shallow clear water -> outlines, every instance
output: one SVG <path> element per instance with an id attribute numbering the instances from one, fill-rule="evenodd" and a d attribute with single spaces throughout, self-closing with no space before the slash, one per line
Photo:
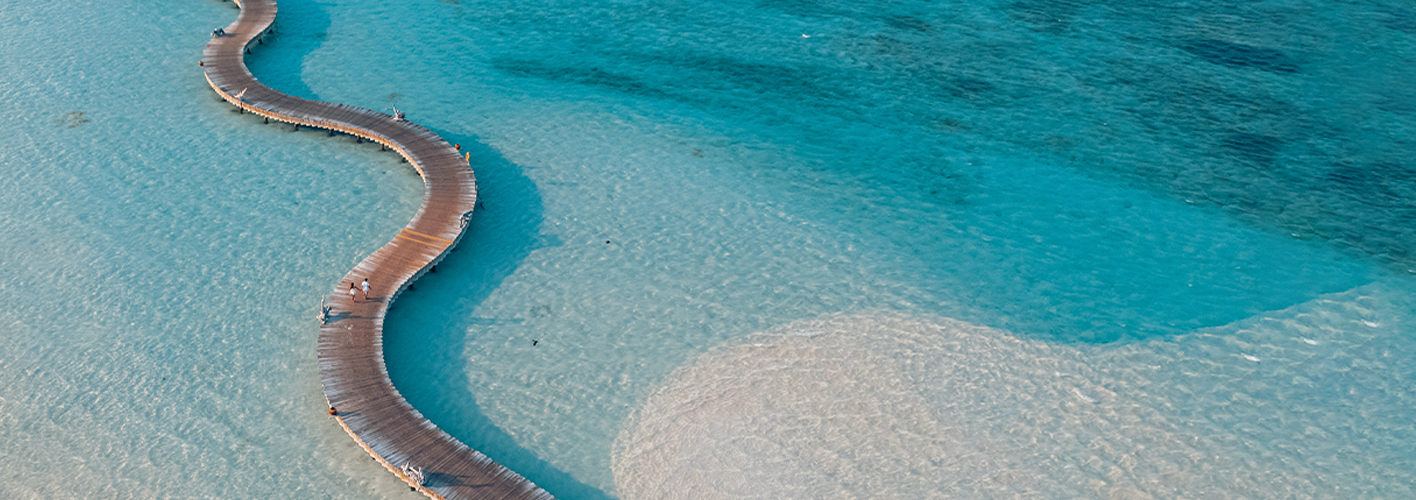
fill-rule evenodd
<path id="1" fill-rule="evenodd" d="M 5 33 L 0 69 L 6 80 L 0 95 L 7 119 L 0 143 L 0 246 L 0 344 L 0 455 L 9 464 L 0 475 L 0 498 L 299 497 L 363 498 L 392 496 L 401 489 L 393 479 L 371 474 L 370 459 L 327 419 L 315 361 L 314 318 L 322 291 L 411 217 L 421 191 L 418 179 L 394 157 L 312 133 L 296 133 L 231 111 L 210 90 L 196 65 L 207 27 L 235 19 L 229 3 L 104 3 L 89 5 L 6 4 L 0 8 L 0 32 Z"/>
<path id="2" fill-rule="evenodd" d="M 1416 367 L 1410 342 L 1392 342 L 1392 336 L 1414 326 L 1409 295 L 1374 284 L 1219 328 L 1113 348 L 1043 342 L 945 319 L 918 319 L 889 314 L 837 315 L 790 324 L 746 343 L 703 356 L 648 399 L 616 442 L 615 481 L 627 498 L 1168 498 L 1404 498 L 1414 494 L 1409 442 L 1416 437 L 1408 380 Z"/>
<path id="3" fill-rule="evenodd" d="M 403 394 L 439 426 L 564 498 L 657 498 L 665 491 L 714 491 L 744 469 L 700 467 L 719 447 L 760 472 L 763 495 L 1145 496 L 1398 497 L 1411 495 L 1412 375 L 1416 168 L 1410 163 L 1416 92 L 1411 85 L 1415 12 L 1402 3 L 1037 3 L 635 2 L 284 2 L 276 36 L 249 58 L 252 71 L 271 86 L 298 95 L 380 109 L 393 104 L 474 154 L 483 205 L 464 244 L 396 304 L 387 321 L 389 370 Z M 211 94 L 194 65 L 206 32 L 235 18 L 229 2 L 2 6 L 4 109 L 15 110 L 3 136 L 3 280 L 0 455 L 19 465 L 0 476 L 0 491 L 19 497 L 155 496 L 273 497 L 292 490 L 332 496 L 392 496 L 400 487 L 325 419 L 313 359 L 317 297 L 357 260 L 387 240 L 417 206 L 419 179 L 390 153 L 233 114 Z M 799 391 L 812 375 L 785 370 L 761 383 L 785 402 L 750 425 L 691 413 L 665 394 L 741 390 L 737 353 L 793 353 L 743 347 L 813 322 L 834 324 L 831 335 L 800 337 L 832 387 Z M 947 348 L 955 320 L 979 326 L 968 338 L 997 348 L 983 358 Z M 864 425 L 791 426 L 792 419 L 845 417 L 875 404 Z M 718 434 L 646 432 L 672 423 L 700 423 Z M 930 442 L 901 438 L 894 420 L 922 427 Z M 782 458 L 875 450 L 833 461 Z M 125 51 L 81 43 L 101 32 Z M 668 474 L 677 466 L 704 470 L 691 481 Z M 644 461 L 644 445 L 672 451 Z M 879 348 L 905 337 L 917 348 Z M 908 326 L 876 328 L 882 316 Z"/>

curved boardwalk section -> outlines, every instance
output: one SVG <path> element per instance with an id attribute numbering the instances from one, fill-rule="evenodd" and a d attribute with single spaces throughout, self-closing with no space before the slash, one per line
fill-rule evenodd
<path id="1" fill-rule="evenodd" d="M 337 286 L 330 305 L 331 313 L 321 328 L 318 345 L 320 374 L 330 407 L 337 409 L 337 420 L 356 442 L 389 470 L 430 497 L 450 499 L 545 499 L 551 496 L 527 480 L 441 431 L 402 398 L 390 381 L 382 356 L 382 327 L 389 304 L 411 282 L 436 263 L 459 241 L 476 200 L 475 178 L 469 166 L 452 146 L 424 127 L 372 110 L 291 97 L 263 86 L 246 68 L 243 58 L 251 43 L 259 43 L 276 18 L 275 0 L 243 0 L 238 20 L 215 34 L 203 53 L 202 65 L 208 82 L 223 98 L 246 111 L 286 123 L 338 131 L 380 143 L 397 151 L 418 170 L 426 185 L 421 206 L 411 221 L 387 244 L 358 264 Z M 351 298 L 347 286 L 367 278 L 371 286 L 367 297 Z M 419 468 L 419 472 L 406 472 L 408 467 Z"/>

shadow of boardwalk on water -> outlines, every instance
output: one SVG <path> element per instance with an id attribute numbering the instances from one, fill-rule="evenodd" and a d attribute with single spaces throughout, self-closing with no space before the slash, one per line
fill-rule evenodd
<path id="1" fill-rule="evenodd" d="M 479 206 L 459 246 L 439 264 L 437 273 L 428 273 L 416 282 L 416 289 L 405 293 L 393 306 L 386 319 L 384 348 L 390 377 L 403 396 L 428 419 L 459 440 L 529 479 L 559 499 L 610 500 L 612 496 L 575 479 L 521 446 L 482 413 L 467 385 L 466 362 L 462 355 L 469 339 L 468 329 L 476 322 L 471 312 L 503 282 L 538 245 L 543 213 L 540 191 L 518 165 L 512 164 L 474 137 L 434 129 L 440 136 L 469 152 L 478 178 Z"/>
<path id="2" fill-rule="evenodd" d="M 326 9 L 319 2 L 279 0 L 280 11 L 273 26 L 274 32 L 262 41 L 266 48 L 254 50 L 246 58 L 248 69 L 269 87 L 289 95 L 312 100 L 324 100 L 305 83 L 303 69 L 315 52 L 323 46 L 332 21 Z"/>
<path id="3" fill-rule="evenodd" d="M 560 499 L 610 500 L 612 496 L 573 478 L 518 444 L 479 410 L 475 396 L 467 389 L 464 353 L 471 311 L 507 278 L 536 246 L 543 217 L 539 190 L 520 168 L 470 136 L 431 129 L 450 143 L 464 145 L 478 176 L 479 204 L 500 209 L 477 210 L 458 249 L 449 254 L 437 267 L 443 272 L 426 274 L 391 307 L 385 322 L 385 357 L 392 382 L 413 407 L 452 436 L 526 478 Z M 272 89 L 304 99 L 323 100 L 304 80 L 303 68 L 313 53 L 323 45 L 332 21 L 325 5 L 311 1 L 282 1 L 273 36 L 264 39 L 267 50 L 254 50 L 247 58 L 248 68 Z M 429 486 L 492 486 L 466 483 L 466 478 L 428 470 Z M 332 323 L 356 318 L 345 312 L 329 318 Z M 304 128 L 306 132 L 323 134 L 327 132 Z"/>

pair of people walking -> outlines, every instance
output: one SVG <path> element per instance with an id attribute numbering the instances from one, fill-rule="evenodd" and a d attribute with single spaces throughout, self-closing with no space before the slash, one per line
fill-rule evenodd
<path id="1" fill-rule="evenodd" d="M 357 295 L 362 288 L 362 291 L 364 300 L 368 300 L 370 285 L 368 279 L 366 278 L 361 282 L 360 288 L 356 288 L 355 284 L 351 281 L 348 291 L 352 301 L 358 301 Z"/>

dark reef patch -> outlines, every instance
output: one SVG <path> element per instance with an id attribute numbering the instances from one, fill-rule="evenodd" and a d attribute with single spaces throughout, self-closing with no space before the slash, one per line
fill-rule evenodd
<path id="1" fill-rule="evenodd" d="M 1380 23 L 1390 29 L 1406 33 L 1416 34 L 1416 12 L 1397 10 L 1393 8 L 1387 8 L 1382 11 L 1383 17 Z"/>
<path id="2" fill-rule="evenodd" d="M 847 102 L 858 97 L 843 88 L 822 84 L 831 77 L 831 72 L 810 68 L 768 64 L 715 55 L 653 53 L 625 55 L 631 62 L 656 66 L 671 66 L 703 73 L 704 78 L 685 80 L 680 83 L 686 88 L 718 90 L 741 89 L 764 94 L 786 94 L 817 99 L 823 102 Z"/>
<path id="3" fill-rule="evenodd" d="M 922 33 L 927 33 L 931 31 L 933 27 L 929 22 L 912 16 L 902 15 L 886 17 L 885 20 L 886 24 L 891 27 L 903 31 L 910 31 Z"/>
<path id="4" fill-rule="evenodd" d="M 1213 39 L 1190 39 L 1179 45 L 1181 49 L 1210 63 L 1233 67 L 1257 69 L 1273 73 L 1297 73 L 1300 69 L 1298 62 L 1281 51 Z"/>
<path id="5" fill-rule="evenodd" d="M 687 70 L 701 74 L 700 78 L 677 79 L 672 81 L 654 81 L 652 77 L 644 77 L 598 68 L 564 67 L 527 59 L 501 58 L 492 61 L 495 68 L 512 76 L 588 86 L 636 96 L 674 100 L 692 104 L 703 104 L 705 99 L 714 101 L 715 107 L 732 107 L 733 102 L 720 100 L 736 91 L 746 91 L 758 94 L 789 95 L 818 102 L 828 106 L 850 101 L 856 97 L 842 87 L 822 85 L 830 76 L 829 72 L 802 68 L 749 62 L 721 56 L 698 56 L 679 54 L 630 53 L 609 55 L 633 64 L 633 67 L 651 69 L 643 72 L 646 76 L 673 72 L 651 70 L 671 65 L 678 73 Z"/>
<path id="6" fill-rule="evenodd" d="M 1411 200 L 1416 199 L 1416 166 L 1393 162 L 1378 162 L 1364 165 L 1343 164 L 1335 165 L 1325 177 L 1338 190 L 1350 198 L 1370 206 L 1386 209 L 1406 212 L 1410 218 L 1408 226 L 1416 228 L 1416 207 L 1410 207 Z"/>
<path id="7" fill-rule="evenodd" d="M 634 77 L 603 70 L 599 68 L 584 68 L 556 66 L 533 60 L 505 58 L 497 58 L 492 63 L 494 68 L 512 76 L 545 80 L 554 82 L 584 85 L 635 95 L 650 97 L 669 97 L 666 93 L 647 84 Z"/>
<path id="8" fill-rule="evenodd" d="M 943 88 L 949 93 L 955 97 L 961 98 L 994 91 L 997 87 L 993 83 L 983 80 L 965 77 L 948 79 L 943 84 Z"/>
<path id="9" fill-rule="evenodd" d="M 1220 142 L 1221 146 L 1236 154 L 1241 158 L 1258 164 L 1267 165 L 1271 164 L 1277 154 L 1286 143 L 1283 139 L 1271 136 L 1240 132 L 1236 132 L 1224 137 Z"/>

